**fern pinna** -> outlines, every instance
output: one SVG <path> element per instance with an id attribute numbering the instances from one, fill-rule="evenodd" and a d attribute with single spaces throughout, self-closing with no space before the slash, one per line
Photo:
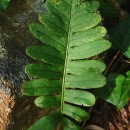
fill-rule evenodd
<path id="1" fill-rule="evenodd" d="M 29 130 L 52 130 L 56 129 L 73 130 L 80 130 L 81 128 L 73 123 L 70 119 L 72 118 L 78 122 L 81 122 L 87 119 L 89 115 L 81 106 L 89 107 L 95 104 L 95 98 L 93 94 L 87 91 L 87 89 L 99 88 L 105 85 L 106 81 L 105 77 L 102 74 L 105 68 L 105 64 L 103 62 L 96 60 L 91 60 L 90 58 L 108 49 L 111 45 L 109 41 L 102 39 L 106 34 L 106 29 L 98 24 L 101 22 L 101 16 L 97 10 L 99 6 L 98 2 L 94 0 L 82 2 L 79 0 L 47 0 L 45 4 L 47 11 L 46 13 L 40 15 L 39 18 L 40 23 L 34 23 L 30 25 L 30 30 L 33 35 L 44 43 L 46 44 L 41 45 L 35 45 L 29 46 L 26 50 L 27 55 L 39 62 L 27 65 L 25 68 L 26 73 L 36 78 L 31 81 L 24 82 L 24 94 L 32 96 L 38 96 L 35 101 L 36 105 L 41 108 L 57 108 L 55 112 L 38 120 Z"/>

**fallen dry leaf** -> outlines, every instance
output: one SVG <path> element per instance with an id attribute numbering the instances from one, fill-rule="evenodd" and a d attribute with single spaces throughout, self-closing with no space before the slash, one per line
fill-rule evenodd
<path id="1" fill-rule="evenodd" d="M 94 125 L 89 125 L 85 127 L 84 130 L 106 130 L 98 126 Z"/>

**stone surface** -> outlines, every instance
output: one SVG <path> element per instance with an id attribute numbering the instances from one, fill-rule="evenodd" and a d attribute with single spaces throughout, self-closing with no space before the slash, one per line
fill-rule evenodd
<path id="1" fill-rule="evenodd" d="M 24 73 L 24 66 L 31 61 L 26 55 L 25 53 L 25 49 L 28 45 L 33 44 L 39 44 L 39 41 L 35 39 L 29 31 L 28 27 L 29 23 L 36 21 L 37 21 L 38 14 L 45 11 L 44 6 L 43 8 L 44 1 L 38 0 L 13 0 L 8 9 L 6 12 L 0 12 L 0 130 L 25 130 L 36 120 L 47 113 L 48 112 L 43 110 L 35 107 L 33 102 L 34 98 L 24 97 L 22 94 L 22 86 L 23 80 L 27 80 L 31 78 Z M 34 113 L 34 116 L 32 116 L 32 113 Z"/>

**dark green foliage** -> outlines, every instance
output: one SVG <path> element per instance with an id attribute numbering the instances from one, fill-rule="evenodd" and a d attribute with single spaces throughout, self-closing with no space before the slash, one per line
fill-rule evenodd
<path id="1" fill-rule="evenodd" d="M 114 5 L 111 1 L 103 0 L 98 0 L 100 4 L 100 5 L 99 9 L 103 17 L 104 18 L 109 19 L 119 17 L 119 13 L 116 9 Z"/>
<path id="2" fill-rule="evenodd" d="M 26 49 L 26 53 L 32 58 L 38 61 L 38 63 L 26 65 L 25 72 L 34 77 L 36 79 L 24 83 L 24 94 L 32 96 L 40 96 L 35 101 L 36 105 L 41 108 L 57 108 L 57 112 L 50 115 L 42 118 L 33 125 L 29 130 L 53 130 L 57 128 L 62 128 L 65 130 L 79 130 L 80 128 L 74 124 L 68 119 L 63 116 L 64 115 L 68 116 L 78 122 L 81 122 L 89 118 L 89 113 L 84 110 L 82 107 L 83 106 L 89 107 L 95 104 L 95 98 L 93 94 L 86 90 L 90 89 L 103 87 L 106 83 L 106 79 L 102 74 L 103 70 L 104 72 L 105 66 L 103 62 L 91 59 L 92 57 L 101 53 L 110 48 L 111 45 L 109 41 L 102 39 L 106 35 L 106 31 L 104 27 L 98 25 L 101 21 L 101 16 L 97 10 L 99 6 L 98 2 L 95 0 L 83 2 L 80 2 L 80 0 L 47 0 L 46 4 L 45 4 L 47 11 L 46 13 L 40 15 L 39 18 L 40 23 L 34 23 L 30 25 L 30 30 L 33 35 L 38 39 L 42 41 L 46 45 L 39 45 L 41 46 L 33 45 Z"/>
<path id="3" fill-rule="evenodd" d="M 118 109 L 120 109 L 124 107 L 127 103 L 128 99 L 129 101 L 130 95 L 130 72 L 129 70 L 126 74 L 126 76 L 121 75 L 123 74 L 112 73 L 108 76 L 107 81 L 108 81 L 106 86 L 102 88 L 97 90 L 96 92 L 95 90 L 95 94 L 100 98 L 116 106 L 117 106 Z"/>
<path id="4" fill-rule="evenodd" d="M 10 2 L 10 0 L 0 0 L 0 10 L 6 10 L 6 9 L 8 6 Z"/>
<path id="5" fill-rule="evenodd" d="M 111 40 L 113 44 L 112 43 L 112 48 L 116 50 L 120 50 L 126 57 L 130 58 L 130 45 L 129 47 L 130 43 L 130 18 L 129 16 L 123 20 L 114 28 L 113 28 L 109 31 L 110 37 Z"/>
<path id="6" fill-rule="evenodd" d="M 118 3 L 122 5 L 123 5 L 129 1 L 130 0 L 117 0 Z"/>

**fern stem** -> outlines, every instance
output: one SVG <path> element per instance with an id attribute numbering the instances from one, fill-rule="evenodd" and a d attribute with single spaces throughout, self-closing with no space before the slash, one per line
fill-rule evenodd
<path id="1" fill-rule="evenodd" d="M 71 35 L 71 23 L 72 9 L 73 7 L 71 7 L 70 16 L 70 20 L 68 28 L 68 35 L 67 44 L 68 42 L 66 49 L 65 63 L 64 66 L 63 78 L 62 89 L 61 102 L 61 113 L 63 113 L 63 110 L 64 98 L 65 84 L 65 78 L 67 74 L 66 69 L 67 65 L 68 55 L 69 43 Z M 73 2 L 71 0 L 71 5 L 73 6 Z"/>

